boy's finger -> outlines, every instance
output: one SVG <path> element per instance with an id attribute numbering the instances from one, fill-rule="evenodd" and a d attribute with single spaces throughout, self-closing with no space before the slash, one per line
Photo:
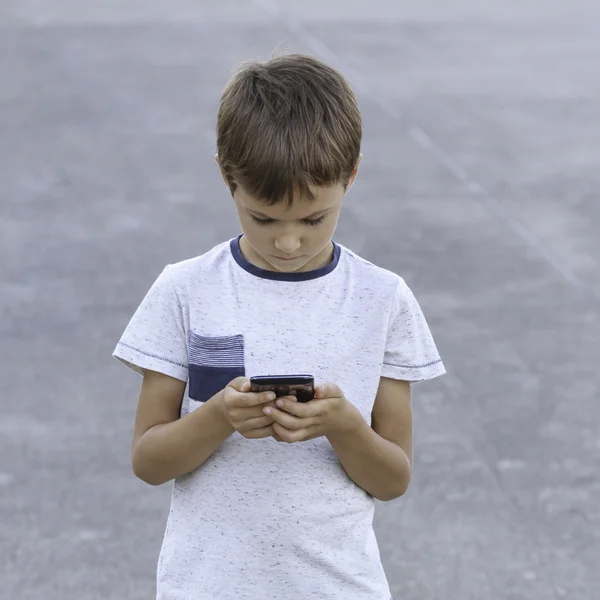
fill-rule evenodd
<path id="1" fill-rule="evenodd" d="M 247 433 L 252 430 L 261 429 L 266 427 L 272 424 L 273 420 L 271 417 L 263 414 L 254 418 L 249 419 L 243 423 L 243 425 L 239 430 Z"/>
<path id="2" fill-rule="evenodd" d="M 306 420 L 287 413 L 272 407 L 266 407 L 264 410 L 267 415 L 272 418 L 274 422 L 289 430 L 296 430 L 304 428 L 311 424 L 311 423 Z"/>
<path id="3" fill-rule="evenodd" d="M 244 437 L 248 439 L 260 439 L 270 437 L 273 433 L 272 425 L 268 425 L 268 426 L 256 429 L 253 429 L 244 433 Z"/>
<path id="4" fill-rule="evenodd" d="M 305 403 L 298 402 L 287 397 L 277 399 L 276 406 L 285 412 L 300 418 L 308 418 L 316 416 L 320 412 L 321 408 L 318 403 L 311 402 Z"/>
<path id="5" fill-rule="evenodd" d="M 239 392 L 246 392 L 250 390 L 250 380 L 245 377 L 238 377 L 231 381 L 228 385 L 234 389 Z"/>
<path id="6" fill-rule="evenodd" d="M 340 387 L 332 383 L 321 383 L 315 387 L 315 391 L 314 395 L 315 399 L 331 398 L 343 396 Z"/>
<path id="7" fill-rule="evenodd" d="M 243 407 L 251 407 L 256 406 L 270 402 L 275 399 L 275 394 L 272 392 L 264 392 L 256 393 L 250 392 L 252 393 L 245 393 L 238 395 L 234 402 L 236 406 Z"/>

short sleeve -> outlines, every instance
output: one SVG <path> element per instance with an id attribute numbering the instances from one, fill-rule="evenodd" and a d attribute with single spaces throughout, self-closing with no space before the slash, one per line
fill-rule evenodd
<path id="1" fill-rule="evenodd" d="M 135 371 L 143 375 L 146 370 L 156 371 L 187 382 L 188 378 L 188 361 L 186 329 L 184 324 L 183 309 L 172 279 L 171 267 L 167 266 L 152 286 L 131 319 L 114 351 L 113 356 Z"/>
<path id="2" fill-rule="evenodd" d="M 397 290 L 394 299 L 388 329 L 382 372 L 382 376 L 390 378 L 415 382 L 434 378 L 442 375 L 446 372 L 427 323 L 420 307 L 412 292 L 403 279 L 399 279 Z"/>

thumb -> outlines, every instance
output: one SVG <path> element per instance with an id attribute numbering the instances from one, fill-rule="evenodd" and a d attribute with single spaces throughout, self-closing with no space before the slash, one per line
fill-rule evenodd
<path id="1" fill-rule="evenodd" d="M 240 376 L 231 381 L 228 385 L 234 389 L 239 392 L 248 392 L 250 389 L 250 381 L 248 378 Z"/>
<path id="2" fill-rule="evenodd" d="M 320 399 L 327 398 L 342 397 L 343 394 L 340 388 L 336 384 L 325 382 L 321 383 L 315 387 L 315 398 Z"/>

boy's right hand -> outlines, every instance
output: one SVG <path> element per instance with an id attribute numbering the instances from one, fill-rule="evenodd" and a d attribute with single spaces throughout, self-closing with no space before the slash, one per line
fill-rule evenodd
<path id="1" fill-rule="evenodd" d="M 238 377 L 228 384 L 224 389 L 222 406 L 224 415 L 232 427 L 247 439 L 256 439 L 265 438 L 273 435 L 273 418 L 264 414 L 263 409 L 266 405 L 274 406 L 275 394 L 271 392 L 262 392 L 258 393 L 250 392 L 250 382 L 248 378 Z"/>

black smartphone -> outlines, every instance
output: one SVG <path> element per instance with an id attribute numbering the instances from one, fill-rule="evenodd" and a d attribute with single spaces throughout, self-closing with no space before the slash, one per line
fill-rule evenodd
<path id="1" fill-rule="evenodd" d="M 276 375 L 272 376 L 256 376 L 250 378 L 251 388 L 252 392 L 274 391 L 277 397 L 288 396 L 296 396 L 298 402 L 308 402 L 314 398 L 314 377 L 311 375 Z"/>

